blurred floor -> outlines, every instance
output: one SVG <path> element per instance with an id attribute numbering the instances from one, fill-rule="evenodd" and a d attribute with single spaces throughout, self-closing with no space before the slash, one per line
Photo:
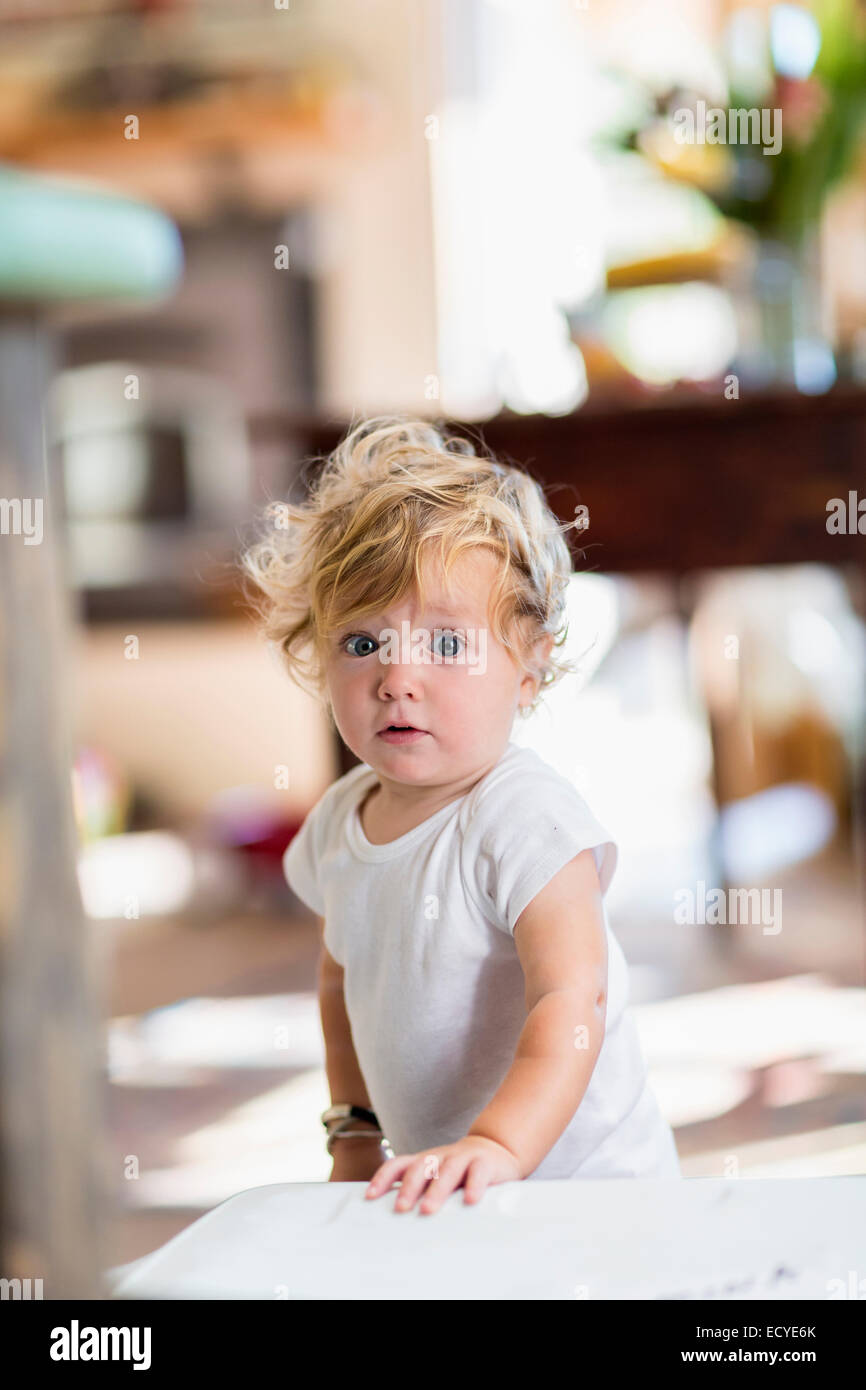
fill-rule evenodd
<path id="1" fill-rule="evenodd" d="M 109 1028 L 110 1118 L 118 1212 L 111 1234 L 111 1264 L 125 1263 L 156 1248 L 237 1190 L 280 1181 L 326 1181 L 329 1170 L 318 1115 L 328 1102 L 315 985 L 318 937 L 311 920 L 251 917 L 210 926 L 160 922 L 92 923 L 94 934 L 117 933 L 111 977 L 115 1016 Z M 664 944 L 671 922 L 612 922 L 632 966 L 632 999 L 656 1093 L 673 1126 L 685 1176 L 795 1176 L 866 1172 L 866 1036 L 863 982 L 863 908 L 849 859 L 831 850 L 775 879 L 784 889 L 784 931 L 768 937 L 757 927 L 677 927 L 689 940 L 675 955 Z"/>

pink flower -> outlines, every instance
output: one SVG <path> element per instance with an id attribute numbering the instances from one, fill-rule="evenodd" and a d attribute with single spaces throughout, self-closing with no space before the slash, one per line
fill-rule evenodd
<path id="1" fill-rule="evenodd" d="M 778 76 L 774 96 L 774 105 L 781 107 L 783 140 L 787 137 L 792 138 L 797 145 L 805 145 L 811 138 L 829 104 L 828 94 L 819 80 L 813 76 L 804 80 Z"/>

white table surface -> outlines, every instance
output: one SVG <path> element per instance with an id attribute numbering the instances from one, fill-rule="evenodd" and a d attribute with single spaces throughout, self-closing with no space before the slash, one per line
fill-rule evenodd
<path id="1" fill-rule="evenodd" d="M 223 1202 L 151 1255 L 105 1273 L 112 1297 L 132 1299 L 561 1300 L 590 1299 L 832 1299 L 866 1276 L 866 1176 L 810 1179 L 734 1179 L 523 1181 L 490 1187 L 478 1205 L 466 1206 L 459 1190 L 433 1215 L 393 1212 L 396 1189 L 380 1199 L 364 1200 L 365 1183 L 277 1184 L 245 1190 Z"/>

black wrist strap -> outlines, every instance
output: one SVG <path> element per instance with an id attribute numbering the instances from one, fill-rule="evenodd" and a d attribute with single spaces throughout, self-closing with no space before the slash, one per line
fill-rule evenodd
<path id="1" fill-rule="evenodd" d="M 374 1125 L 379 1126 L 379 1122 L 376 1115 L 372 1110 L 359 1106 L 353 1105 L 351 1111 L 351 1117 L 355 1119 L 364 1120 Z"/>
<path id="2" fill-rule="evenodd" d="M 365 1121 L 380 1128 L 378 1118 L 372 1110 L 353 1104 L 350 1109 L 348 1118 Z"/>

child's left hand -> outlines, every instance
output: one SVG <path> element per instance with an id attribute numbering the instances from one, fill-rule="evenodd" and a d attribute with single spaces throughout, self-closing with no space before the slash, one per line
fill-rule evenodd
<path id="1" fill-rule="evenodd" d="M 416 1154 L 398 1155 L 387 1161 L 377 1170 L 365 1193 L 366 1198 L 377 1197 L 390 1190 L 396 1180 L 403 1176 L 394 1211 L 411 1210 L 422 1189 L 427 1189 L 419 1209 L 424 1214 L 435 1212 L 453 1191 L 461 1185 L 465 1187 L 464 1202 L 469 1203 L 477 1202 L 488 1186 L 521 1178 L 519 1162 L 516 1156 L 499 1143 L 481 1136 L 469 1135 L 454 1143 Z"/>

